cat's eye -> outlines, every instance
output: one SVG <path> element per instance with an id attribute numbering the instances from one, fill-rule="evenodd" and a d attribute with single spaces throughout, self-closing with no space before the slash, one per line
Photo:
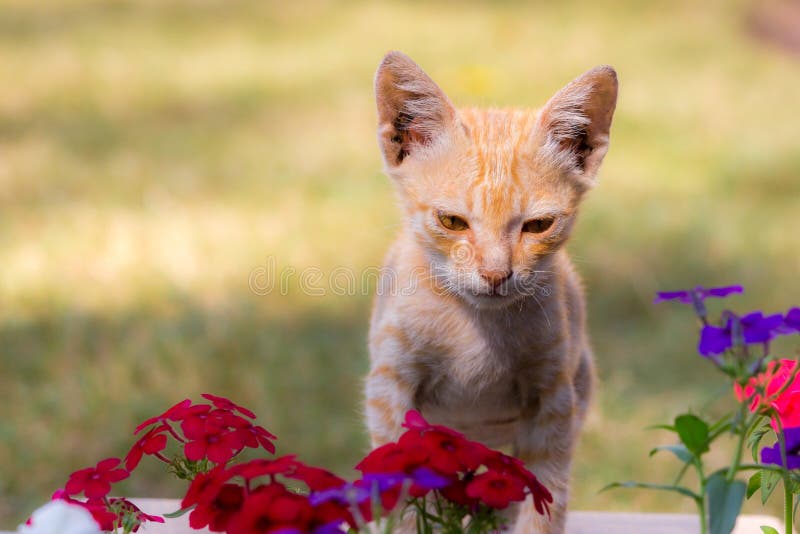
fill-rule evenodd
<path id="1" fill-rule="evenodd" d="M 555 219 L 551 217 L 542 218 L 534 219 L 528 221 L 523 224 L 522 231 L 525 232 L 538 234 L 544 232 L 551 228 L 555 220 Z"/>
<path id="2" fill-rule="evenodd" d="M 468 223 L 463 218 L 453 215 L 443 213 L 439 213 L 438 216 L 439 221 L 446 229 L 454 231 L 462 231 L 468 229 L 469 227 Z"/>

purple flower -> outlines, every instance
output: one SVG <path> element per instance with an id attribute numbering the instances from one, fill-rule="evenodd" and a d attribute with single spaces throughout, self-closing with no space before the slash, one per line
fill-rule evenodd
<path id="1" fill-rule="evenodd" d="M 743 287 L 739 285 L 728 286 L 713 288 L 703 288 L 701 285 L 689 290 L 666 292 L 658 292 L 654 303 L 672 300 L 677 300 L 682 303 L 691 304 L 695 303 L 695 298 L 701 301 L 710 297 L 723 298 L 733 294 L 739 294 L 743 293 Z"/>
<path id="2" fill-rule="evenodd" d="M 800 333 L 800 308 L 794 307 L 787 312 L 784 318 L 784 326 L 788 333 Z"/>
<path id="3" fill-rule="evenodd" d="M 361 480 L 335 488 L 312 493 L 309 497 L 311 504 L 315 506 L 328 501 L 334 500 L 343 504 L 360 503 L 370 498 L 371 492 L 376 490 L 380 494 L 398 487 L 408 481 L 413 483 L 427 490 L 444 488 L 450 484 L 450 480 L 425 467 L 420 467 L 410 475 L 403 473 L 393 473 L 365 474 Z"/>
<path id="4" fill-rule="evenodd" d="M 737 344 L 736 337 L 741 336 L 741 341 L 745 344 L 767 343 L 777 336 L 783 333 L 782 327 L 785 321 L 781 314 L 775 314 L 766 316 L 760 311 L 755 311 L 741 317 L 729 313 L 725 326 L 704 325 L 701 331 L 698 347 L 699 353 L 704 356 L 709 356 L 722 353 Z"/>
<path id="5" fill-rule="evenodd" d="M 333 488 L 325 490 L 314 492 L 309 496 L 309 500 L 312 506 L 316 506 L 329 501 L 335 501 L 342 504 L 359 503 L 369 498 L 370 494 L 367 488 L 361 487 L 350 483 L 337 488 Z"/>
<path id="6" fill-rule="evenodd" d="M 378 492 L 382 493 L 386 491 L 402 485 L 405 481 L 410 479 L 410 477 L 403 473 L 387 473 L 383 474 L 365 474 L 362 479 L 365 487 L 369 489 L 377 488 Z"/>
<path id="7" fill-rule="evenodd" d="M 764 448 L 761 452 L 761 459 L 762 463 L 783 466 L 789 469 L 800 469 L 800 427 L 784 428 L 784 437 L 785 441 L 787 465 L 783 465 L 781 454 L 780 441 L 771 447 Z"/>
<path id="8" fill-rule="evenodd" d="M 417 485 L 427 489 L 440 489 L 446 487 L 451 484 L 451 480 L 438 474 L 429 468 L 421 467 L 412 472 L 412 479 Z"/>
<path id="9" fill-rule="evenodd" d="M 451 482 L 448 478 L 444 477 L 425 467 L 421 467 L 414 470 L 411 475 L 400 473 L 376 474 L 365 474 L 361 482 L 363 486 L 371 489 L 377 487 L 378 491 L 382 493 L 388 490 L 401 486 L 404 482 L 409 481 L 427 490 L 434 489 L 439 489 L 448 486 Z"/>
<path id="10" fill-rule="evenodd" d="M 342 534 L 343 532 L 347 532 L 347 530 L 342 528 L 344 525 L 342 521 L 335 521 L 318 527 L 313 530 L 312 534 Z"/>

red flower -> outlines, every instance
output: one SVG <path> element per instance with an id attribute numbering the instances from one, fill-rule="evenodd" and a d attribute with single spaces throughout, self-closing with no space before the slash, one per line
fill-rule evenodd
<path id="1" fill-rule="evenodd" d="M 217 491 L 219 487 L 232 477 L 233 475 L 226 471 L 221 464 L 208 472 L 198 474 L 192 481 L 181 503 L 181 508 L 184 509 L 203 501 L 210 500 Z"/>
<path id="2" fill-rule="evenodd" d="M 244 488 L 236 484 L 222 484 L 213 495 L 206 494 L 204 499 L 199 502 L 189 517 L 190 528 L 198 530 L 208 526 L 212 532 L 222 532 L 226 530 L 230 521 L 241 509 L 245 499 Z"/>
<path id="3" fill-rule="evenodd" d="M 237 411 L 249 418 L 254 419 L 257 415 L 248 409 L 234 403 L 227 398 L 221 397 L 206 393 L 200 395 L 206 399 L 212 401 L 215 407 L 220 409 L 232 411 Z"/>
<path id="4" fill-rule="evenodd" d="M 429 454 L 425 449 L 414 444 L 406 444 L 406 446 L 396 443 L 388 443 L 370 452 L 355 468 L 363 473 L 409 473 L 415 468 L 423 465 L 429 459 Z"/>
<path id="5" fill-rule="evenodd" d="M 489 449 L 479 443 L 470 441 L 458 434 L 446 432 L 437 429 L 433 429 L 422 432 L 408 431 L 400 438 L 398 443 L 407 447 L 420 447 L 425 449 L 429 455 L 426 465 L 444 475 L 454 475 L 458 472 L 471 471 L 477 469 L 483 462 L 488 455 Z"/>
<path id="6" fill-rule="evenodd" d="M 299 464 L 296 460 L 294 455 L 288 455 L 271 460 L 269 459 L 257 459 L 244 463 L 233 466 L 228 470 L 231 476 L 240 476 L 248 481 L 262 476 L 284 474 L 294 471 Z"/>
<path id="7" fill-rule="evenodd" d="M 521 501 L 525 499 L 525 482 L 518 477 L 507 473 L 503 473 L 495 471 L 488 471 L 484 473 L 476 476 L 466 487 L 466 494 L 470 497 L 481 501 L 488 506 L 497 509 L 504 509 L 512 502 Z"/>
<path id="8" fill-rule="evenodd" d="M 345 522 L 355 529 L 356 523 L 347 505 L 332 501 L 328 501 L 314 506 L 314 511 L 313 524 L 315 527 L 335 523 Z"/>
<path id="9" fill-rule="evenodd" d="M 236 430 L 230 430 L 221 417 L 213 412 L 202 419 L 202 427 L 194 423 L 184 430 L 186 438 L 190 440 L 184 446 L 184 454 L 189 460 L 196 461 L 206 458 L 215 463 L 224 464 L 240 452 L 244 445 L 242 437 Z M 184 424 L 191 420 L 186 418 Z"/>
<path id="10" fill-rule="evenodd" d="M 440 425 L 431 425 L 417 410 L 410 410 L 406 412 L 403 427 L 409 430 L 415 430 L 423 432 L 433 430 L 442 432 L 459 437 L 464 437 L 463 435 L 448 427 Z"/>
<path id="11" fill-rule="evenodd" d="M 509 473 L 524 480 L 525 484 L 529 490 L 533 499 L 535 508 L 539 514 L 544 515 L 545 514 L 550 515 L 549 504 L 553 502 L 553 498 L 551 493 L 538 479 L 532 472 L 527 469 L 522 461 L 518 459 L 504 454 L 497 451 L 492 451 L 491 457 L 487 460 L 486 465 L 488 469 L 504 473 Z"/>
<path id="12" fill-rule="evenodd" d="M 155 427 L 149 431 L 135 443 L 125 458 L 125 468 L 129 471 L 135 470 L 142 458 L 143 454 L 154 454 L 159 452 L 166 448 L 167 442 L 167 436 L 163 433 L 168 431 L 169 427 L 165 424 Z"/>
<path id="13" fill-rule="evenodd" d="M 70 495 L 75 495 L 83 492 L 89 498 L 100 498 L 105 496 L 111 491 L 111 484 L 129 477 L 129 472 L 118 467 L 122 461 L 117 458 L 108 458 L 100 462 L 94 467 L 86 468 L 75 472 L 70 475 L 65 487 L 65 491 Z"/>
<path id="14" fill-rule="evenodd" d="M 467 485 L 471 479 L 471 475 L 461 480 L 457 480 L 448 486 L 440 490 L 440 492 L 447 500 L 466 507 L 470 509 L 476 508 L 478 504 L 478 500 L 469 496 L 466 491 Z"/>
<path id="15" fill-rule="evenodd" d="M 138 434 L 143 429 L 153 424 L 160 422 L 164 422 L 168 420 L 174 421 L 182 419 L 187 409 L 191 406 L 191 402 L 189 399 L 185 399 L 170 408 L 162 414 L 148 419 L 136 427 L 134 434 Z"/>
<path id="16" fill-rule="evenodd" d="M 285 474 L 287 477 L 300 480 L 306 484 L 311 491 L 322 491 L 328 489 L 342 487 L 346 481 L 327 470 L 298 463 L 293 472 Z"/>
<path id="17" fill-rule="evenodd" d="M 223 414 L 227 412 L 219 410 L 212 411 L 212 406 L 205 404 L 201 404 L 188 407 L 183 414 L 181 421 L 181 429 L 187 438 L 192 439 L 204 435 L 210 417 L 213 415 L 211 419 L 213 425 L 224 426 Z"/>
<path id="18" fill-rule="evenodd" d="M 245 447 L 256 448 L 260 446 L 272 454 L 275 452 L 275 447 L 271 440 L 277 439 L 276 436 L 267 431 L 266 429 L 236 415 L 232 413 L 228 413 L 225 419 L 227 425 L 236 428 L 240 434 Z"/>
<path id="19" fill-rule="evenodd" d="M 306 497 L 287 491 L 285 487 L 279 484 L 271 484 L 260 487 L 246 499 L 240 511 L 231 519 L 227 529 L 227 534 L 259 534 L 293 528 L 304 532 L 308 530 L 313 517 L 313 510 Z"/>

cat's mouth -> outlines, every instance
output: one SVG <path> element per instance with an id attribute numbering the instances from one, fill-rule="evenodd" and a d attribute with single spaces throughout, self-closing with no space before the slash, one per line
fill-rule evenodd
<path id="1" fill-rule="evenodd" d="M 466 300 L 478 308 L 494 308 L 507 306 L 518 299 L 520 295 L 513 292 L 506 288 L 499 288 L 486 291 L 469 291 L 465 293 Z"/>

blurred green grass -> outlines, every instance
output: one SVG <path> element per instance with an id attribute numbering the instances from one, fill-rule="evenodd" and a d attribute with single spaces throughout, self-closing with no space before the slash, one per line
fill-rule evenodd
<path id="1" fill-rule="evenodd" d="M 367 448 L 360 415 L 361 378 L 367 367 L 365 340 L 370 302 L 369 296 L 306 296 L 293 284 L 288 294 L 255 295 L 248 287 L 249 275 L 273 256 L 279 266 L 362 269 L 379 264 L 399 222 L 390 186 L 380 173 L 371 89 L 372 73 L 385 50 L 402 49 L 414 57 L 460 105 L 538 106 L 571 78 L 599 63 L 615 65 L 622 87 L 611 144 L 598 189 L 588 198 L 571 249 L 588 288 L 591 330 L 601 378 L 599 395 L 576 460 L 573 506 L 584 509 L 689 510 L 688 504 L 670 496 L 620 491 L 597 494 L 608 481 L 633 478 L 661 480 L 676 467 L 668 458 L 647 459 L 647 450 L 667 437 L 643 429 L 686 408 L 702 409 L 718 394 L 711 369 L 694 354 L 694 324 L 688 310 L 649 304 L 656 289 L 740 282 L 749 290 L 731 305 L 781 310 L 799 302 L 800 150 L 797 143 L 799 63 L 745 33 L 749 4 L 741 1 L 418 3 L 50 0 L 0 1 L 0 172 L 0 525 L 11 526 L 62 484 L 70 472 L 107 456 L 126 453 L 133 425 L 181 399 L 207 391 L 227 395 L 255 410 L 268 428 L 280 436 L 279 449 L 346 474 Z M 121 489 L 131 495 L 176 496 L 180 486 L 170 483 L 157 465 L 149 464 Z"/>

